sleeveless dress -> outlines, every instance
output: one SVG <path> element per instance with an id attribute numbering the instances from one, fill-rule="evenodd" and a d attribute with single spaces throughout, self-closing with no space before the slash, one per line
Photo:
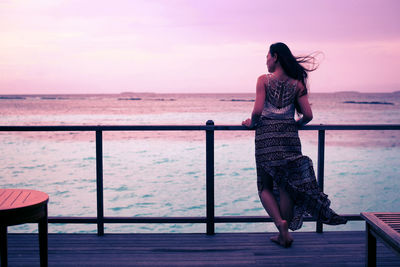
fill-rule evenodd
<path id="1" fill-rule="evenodd" d="M 256 127 L 255 144 L 255 152 L 257 172 L 257 186 L 260 193 L 269 181 L 273 180 L 273 193 L 279 203 L 279 187 L 283 187 L 290 195 L 294 204 L 293 217 L 292 221 L 288 222 L 290 230 L 296 230 L 301 228 L 303 221 L 303 216 L 312 216 L 318 221 L 332 225 L 343 224 L 347 222 L 346 219 L 336 214 L 330 207 L 330 201 L 327 195 L 319 190 L 314 171 L 312 162 L 309 157 L 302 155 L 300 140 L 298 134 L 298 129 L 294 119 L 295 105 L 297 98 L 307 94 L 307 90 L 299 91 L 297 87 L 298 80 L 286 80 L 284 81 L 276 79 L 273 74 L 267 75 L 266 96 L 262 113 Z"/>

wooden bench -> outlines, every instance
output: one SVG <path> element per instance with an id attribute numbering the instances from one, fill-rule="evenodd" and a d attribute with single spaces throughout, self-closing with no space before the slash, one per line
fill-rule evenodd
<path id="1" fill-rule="evenodd" d="M 23 189 L 0 189 L 0 244 L 1 266 L 6 267 L 8 263 L 7 254 L 8 254 L 7 247 L 7 227 L 9 226 L 27 223 L 38 223 L 39 232 L 40 262 L 41 266 L 48 266 L 48 246 L 47 211 L 48 195 L 39 191 Z"/>
<path id="2" fill-rule="evenodd" d="M 396 253 L 400 256 L 400 213 L 368 212 L 362 212 L 361 216 L 366 222 L 366 266 L 376 266 L 376 240 L 378 239 L 383 242 L 386 246 L 390 248 Z"/>

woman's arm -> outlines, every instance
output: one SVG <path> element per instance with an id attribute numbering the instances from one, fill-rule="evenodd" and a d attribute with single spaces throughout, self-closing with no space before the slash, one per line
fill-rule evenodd
<path id="1" fill-rule="evenodd" d="M 297 98 L 298 105 L 299 103 L 300 112 L 303 116 L 298 120 L 296 122 L 297 125 L 300 126 L 304 125 L 311 121 L 313 118 L 312 110 L 308 100 L 308 95 L 307 93 L 301 96 Z M 300 89 L 299 87 L 300 92 L 304 90 L 306 90 L 301 82 L 299 84 Z"/>
<path id="2" fill-rule="evenodd" d="M 265 85 L 267 81 L 267 75 L 263 75 L 258 78 L 256 88 L 256 99 L 255 101 L 251 119 L 250 118 L 242 122 L 242 126 L 243 125 L 251 129 L 255 128 L 256 125 L 261 115 L 264 105 L 265 98 L 266 94 L 265 89 Z"/>

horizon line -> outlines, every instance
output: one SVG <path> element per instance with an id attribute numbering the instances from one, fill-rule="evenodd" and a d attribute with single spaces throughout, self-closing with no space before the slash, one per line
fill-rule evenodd
<path id="1" fill-rule="evenodd" d="M 255 94 L 255 92 L 121 92 L 117 93 L 108 92 L 104 93 L 0 93 L 0 96 L 36 96 L 59 95 L 129 95 L 140 94 L 145 95 L 143 94 L 152 95 L 172 94 L 189 95 L 211 95 L 234 94 Z M 375 91 L 367 92 L 363 92 L 351 90 L 347 91 L 337 91 L 327 92 L 315 91 L 311 91 L 310 94 L 318 93 L 319 94 L 326 94 L 345 93 L 368 94 L 375 94 L 379 93 L 388 94 L 399 94 L 400 90 L 393 91 L 379 92 L 373 92 Z"/>

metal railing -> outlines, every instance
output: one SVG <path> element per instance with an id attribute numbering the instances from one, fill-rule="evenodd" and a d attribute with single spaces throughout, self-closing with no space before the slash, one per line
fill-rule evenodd
<path id="1" fill-rule="evenodd" d="M 267 216 L 215 216 L 214 187 L 214 131 L 249 131 L 243 126 L 221 125 L 214 125 L 214 121 L 210 120 L 204 125 L 142 125 L 124 126 L 120 125 L 112 126 L 0 126 L 0 132 L 23 131 L 93 131 L 96 135 L 96 180 L 97 202 L 97 217 L 49 217 L 48 223 L 97 224 L 97 232 L 99 236 L 104 235 L 104 223 L 205 223 L 207 236 L 215 234 L 215 223 L 243 223 L 266 222 L 273 222 L 272 218 Z M 104 217 L 103 181 L 103 140 L 102 133 L 105 131 L 205 131 L 206 135 L 206 217 Z M 389 124 L 387 125 L 309 125 L 298 128 L 301 130 L 314 130 L 318 131 L 318 151 L 317 174 L 318 184 L 322 192 L 324 188 L 324 169 L 325 147 L 325 130 L 400 130 L 400 125 L 396 124 Z M 341 214 L 350 221 L 362 220 L 359 214 Z M 316 232 L 321 233 L 323 230 L 322 223 L 316 222 Z M 311 217 L 306 217 L 303 221 L 316 221 Z"/>

